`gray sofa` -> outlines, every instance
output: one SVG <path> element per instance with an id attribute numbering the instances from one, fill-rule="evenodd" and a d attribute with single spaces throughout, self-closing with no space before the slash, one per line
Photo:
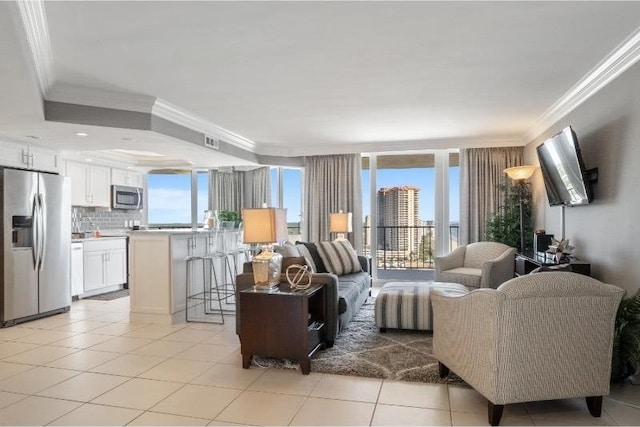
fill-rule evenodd
<path id="1" fill-rule="evenodd" d="M 358 258 L 362 268 L 361 272 L 337 276 L 331 273 L 313 273 L 312 283 L 324 285 L 326 289 L 326 307 L 327 347 L 333 346 L 335 338 L 339 332 L 345 329 L 370 294 L 372 281 L 369 269 L 369 258 L 360 256 Z M 243 265 L 243 273 L 238 275 L 236 279 L 236 293 L 253 286 L 254 284 L 252 268 L 252 264 L 248 262 Z M 236 333 L 240 335 L 240 321 L 239 310 L 240 298 L 236 297 Z M 282 276 L 281 282 L 286 282 L 286 278 Z"/>

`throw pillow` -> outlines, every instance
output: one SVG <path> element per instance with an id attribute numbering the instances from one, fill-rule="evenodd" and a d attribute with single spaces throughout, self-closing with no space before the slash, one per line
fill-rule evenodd
<path id="1" fill-rule="evenodd" d="M 273 248 L 273 252 L 281 254 L 284 258 L 291 257 L 299 257 L 300 255 L 299 251 L 298 250 L 295 245 L 289 244 L 285 244 L 283 245 L 274 245 Z"/>
<path id="2" fill-rule="evenodd" d="M 326 273 L 327 270 L 322 259 L 319 254 L 318 249 L 315 243 L 310 242 L 306 242 L 296 241 L 296 245 L 301 244 L 307 248 L 316 267 L 315 272 L 320 273 Z"/>
<path id="3" fill-rule="evenodd" d="M 311 254 L 305 245 L 301 244 L 296 244 L 295 246 L 298 250 L 301 256 L 305 258 L 306 263 L 309 267 L 311 273 L 315 273 L 317 272 L 317 268 Z"/>
<path id="4" fill-rule="evenodd" d="M 339 276 L 346 274 L 359 272 L 362 271 L 356 252 L 353 248 L 348 240 L 341 240 L 343 241 L 325 242 L 321 242 L 317 244 L 317 248 L 320 255 L 328 272 L 335 274 Z"/>

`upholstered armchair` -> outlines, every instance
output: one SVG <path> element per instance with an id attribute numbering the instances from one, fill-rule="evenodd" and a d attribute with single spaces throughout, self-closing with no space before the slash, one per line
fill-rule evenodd
<path id="1" fill-rule="evenodd" d="M 503 284 L 497 289 L 478 289 L 461 296 L 446 295 L 435 290 L 431 293 L 434 333 L 434 354 L 439 363 L 441 378 L 453 371 L 488 400 L 488 415 L 490 425 L 498 425 L 505 404 L 567 398 L 586 397 L 587 407 L 594 417 L 601 416 L 602 396 L 609 393 L 612 350 L 615 316 L 624 290 L 583 275 L 569 272 L 545 272 L 518 277 Z"/>
<path id="2" fill-rule="evenodd" d="M 487 287 L 496 288 L 501 284 L 514 277 L 515 269 L 515 249 L 504 244 L 496 242 L 477 242 L 464 246 L 460 246 L 447 255 L 435 258 L 435 281 L 450 282 L 463 284 L 470 289 L 483 288 Z"/>

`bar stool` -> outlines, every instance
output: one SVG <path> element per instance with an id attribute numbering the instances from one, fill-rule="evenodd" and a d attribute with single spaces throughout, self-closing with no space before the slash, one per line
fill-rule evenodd
<path id="1" fill-rule="evenodd" d="M 215 294 L 214 296 L 211 279 L 212 277 L 211 272 L 215 273 L 212 255 L 193 255 L 185 257 L 186 267 L 186 297 L 185 318 L 186 322 L 200 322 L 220 324 L 224 324 L 224 311 L 222 305 L 223 298 L 221 295 L 216 281 Z M 194 285 L 192 276 L 193 262 L 202 261 L 202 292 L 198 289 L 194 291 Z M 189 307 L 197 307 L 203 305 L 202 317 L 192 318 L 189 317 Z M 218 308 L 214 310 L 213 306 L 216 301 L 218 304 Z M 211 315 L 220 315 L 220 321 Z M 195 305 L 190 303 L 195 301 Z"/>
<path id="2" fill-rule="evenodd" d="M 208 246 L 207 255 L 212 258 L 211 270 L 217 291 L 220 292 L 220 288 L 222 288 L 222 298 L 226 304 L 235 304 L 235 278 L 232 273 L 233 270 L 231 266 L 230 257 L 231 253 L 227 249 L 225 233 L 220 234 L 220 231 L 216 230 L 212 237 L 214 244 L 210 241 Z M 219 280 L 216 271 L 214 260 L 219 260 L 224 268 L 225 271 L 222 272 L 222 281 Z M 231 279 L 229 284 L 231 285 L 231 290 L 228 289 L 228 285 L 226 281 L 226 274 L 227 270 L 230 273 Z"/>
<path id="3" fill-rule="evenodd" d="M 230 248 L 226 251 L 228 255 L 233 261 L 233 281 L 235 285 L 235 279 L 238 275 L 240 271 L 239 265 L 241 265 L 240 256 L 244 258 L 243 262 L 248 262 L 252 260 L 253 254 L 251 246 L 247 244 L 243 243 L 243 230 L 239 230 L 235 237 L 235 242 L 232 248 Z"/>

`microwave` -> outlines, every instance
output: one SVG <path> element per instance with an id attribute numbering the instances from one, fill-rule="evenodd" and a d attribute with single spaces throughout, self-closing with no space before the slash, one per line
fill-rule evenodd
<path id="1" fill-rule="evenodd" d="M 111 203 L 111 207 L 115 209 L 127 209 L 138 210 L 143 208 L 143 188 L 116 185 L 112 185 Z"/>

